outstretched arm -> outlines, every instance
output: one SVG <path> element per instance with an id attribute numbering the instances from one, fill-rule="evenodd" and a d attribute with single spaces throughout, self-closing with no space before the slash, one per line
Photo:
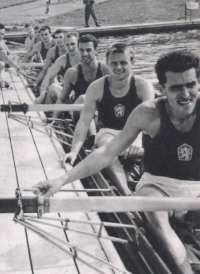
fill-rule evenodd
<path id="1" fill-rule="evenodd" d="M 41 47 L 41 42 L 39 42 L 35 44 L 30 52 L 27 53 L 27 60 L 29 61 L 34 55 L 40 51 Z"/>
<path id="2" fill-rule="evenodd" d="M 54 52 L 51 48 L 47 53 L 45 64 L 42 70 L 39 74 L 36 81 L 36 86 L 39 86 L 43 80 L 45 76 L 47 73 L 48 68 L 50 68 L 54 57 Z"/>
<path id="3" fill-rule="evenodd" d="M 99 79 L 94 82 L 89 86 L 85 96 L 84 108 L 83 109 L 79 120 L 75 129 L 72 145 L 72 149 L 70 153 L 66 155 L 65 159 L 70 158 L 71 158 L 71 163 L 73 164 L 85 140 L 86 139 L 89 128 L 95 113 L 96 107 L 97 102 L 102 95 L 103 91 L 103 85 L 104 81 L 101 80 L 103 79 Z"/>
<path id="4" fill-rule="evenodd" d="M 41 95 L 44 92 L 46 92 L 48 88 L 51 83 L 52 80 L 57 76 L 63 65 L 63 56 L 62 56 L 58 58 L 52 66 L 48 69 L 47 73 L 44 78 L 41 85 Z M 64 60 L 66 59 L 64 56 Z"/>
<path id="5" fill-rule="evenodd" d="M 103 146 L 97 149 L 93 152 L 85 159 L 76 166 L 65 175 L 57 179 L 49 181 L 41 182 L 34 187 L 38 188 L 37 194 L 42 193 L 49 196 L 58 191 L 64 185 L 76 180 L 81 179 L 96 173 L 102 169 L 108 166 L 116 156 L 120 155 L 127 147 L 129 147 L 136 138 L 139 133 L 143 128 L 144 119 L 140 119 L 142 114 L 141 106 L 140 106 L 134 110 L 130 116 L 123 130 L 114 138 L 110 142 Z M 144 122 L 148 125 L 149 121 Z"/>

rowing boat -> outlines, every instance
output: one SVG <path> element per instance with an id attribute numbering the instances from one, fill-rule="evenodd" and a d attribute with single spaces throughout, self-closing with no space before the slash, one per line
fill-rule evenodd
<path id="1" fill-rule="evenodd" d="M 1 229 L 0 238 L 2 247 L 1 252 L 0 273 L 23 273 L 62 273 L 66 272 L 71 273 L 131 273 L 125 267 L 113 244 L 113 240 L 118 240 L 109 237 L 104 227 L 101 228 L 101 238 L 98 234 L 100 227 L 92 223 L 102 223 L 96 213 L 67 213 L 63 212 L 49 213 L 47 217 L 58 219 L 60 229 L 52 225 L 52 220 L 50 227 L 43 224 L 34 224 L 33 221 L 18 218 L 7 210 L 7 214 L 0 214 Z M 53 178 L 58 174 L 62 175 L 66 172 L 60 164 L 60 159 L 63 157 L 64 151 L 53 130 L 49 136 L 47 127 L 41 127 L 40 131 L 33 129 L 31 121 L 34 119 L 42 125 L 41 118 L 44 118 L 44 113 L 40 111 L 31 113 L 31 117 L 24 113 L 20 113 L 20 118 L 30 122 L 19 123 L 19 117 L 13 113 L 11 108 L 11 113 L 0 113 L 1 125 L 0 133 L 1 147 L 1 178 L 0 191 L 3 199 L 11 197 L 15 198 L 15 189 L 17 188 L 21 190 L 22 197 L 33 195 L 23 191 L 23 189 L 28 189 L 41 180 Z M 1 89 L 0 102 L 1 105 L 9 105 L 24 102 L 31 106 L 35 98 L 27 84 L 26 79 L 21 76 L 16 75 L 12 70 L 7 70 L 2 76 L 14 89 Z M 65 197 L 86 197 L 88 193 L 78 190 L 83 190 L 82 185 L 77 181 L 64 188 L 70 192 L 63 192 L 56 194 L 56 198 L 61 200 Z M 63 226 L 63 219 L 71 221 L 68 227 Z M 4 201 L 1 210 L 6 207 Z M 76 220 L 81 223 L 72 222 L 72 220 Z M 9 207 L 12 202 L 8 202 Z M 17 204 L 19 207 L 19 198 Z"/>
<path id="2" fill-rule="evenodd" d="M 167 210 L 176 209 L 178 210 L 199 209 L 199 203 L 198 199 L 193 200 L 188 199 L 177 201 L 180 199 L 168 200 L 165 205 L 162 198 L 155 207 L 155 201 L 145 199 L 146 205 L 143 199 L 131 197 L 129 198 L 120 197 L 120 193 L 112 188 L 110 186 L 102 173 L 98 173 L 93 176 L 81 181 L 86 189 L 97 188 L 103 197 L 93 197 L 81 196 L 87 194 L 77 191 L 82 187 L 81 182 L 76 182 L 72 184 L 76 194 L 82 198 L 71 197 L 71 191 L 64 193 L 60 193 L 50 200 L 43 200 L 36 197 L 24 197 L 19 195 L 13 199 L 9 198 L 1 204 L 1 213 L 4 213 L 3 209 L 7 211 L 6 215 L 19 209 L 14 218 L 15 221 L 25 227 L 25 231 L 31 231 L 45 240 L 50 244 L 52 249 L 56 247 L 67 254 L 82 267 L 84 263 L 83 271 L 84 274 L 88 266 L 90 273 L 110 273 L 107 268 L 126 273 L 163 273 L 173 273 L 167 259 L 163 257 L 162 251 L 156 244 L 142 215 L 136 211 L 153 210 Z M 52 110 L 52 106 L 37 106 L 31 104 L 30 100 L 33 96 L 27 86 L 27 81 L 12 74 L 11 77 L 15 88 L 14 91 L 9 89 L 7 93 L 2 90 L 1 112 L 10 112 L 6 117 L 7 124 L 11 124 L 22 121 L 22 117 L 17 116 L 15 112 L 22 111 L 23 121 L 23 127 L 26 124 L 31 133 L 34 134 L 34 127 L 33 118 L 37 118 L 37 112 Z M 59 227 L 64 233 L 68 232 L 73 242 L 77 242 L 77 237 L 72 237 L 73 233 L 80 235 L 86 235 L 90 238 L 84 243 L 87 247 L 91 242 L 90 237 L 94 237 L 98 239 L 104 247 L 106 257 L 110 257 L 110 252 L 115 253 L 115 260 L 119 265 L 108 264 L 104 265 L 102 259 L 89 255 L 89 259 L 84 260 L 79 254 L 81 252 L 88 256 L 87 252 L 73 244 L 67 245 L 67 248 L 63 248 L 64 242 L 63 238 L 58 244 L 59 239 L 55 238 L 49 230 L 55 234 Z M 179 225 L 175 221 L 174 228 L 193 240 L 192 245 L 195 243 L 195 247 L 190 244 L 186 243 L 186 249 L 191 259 L 193 269 L 198 271 L 198 256 L 199 252 L 197 247 L 200 247 L 197 230 L 193 233 L 194 228 L 191 223 L 184 222 L 180 223 L 183 229 L 179 229 Z M 65 135 L 54 130 L 49 130 L 48 126 L 42 129 L 42 136 L 47 135 L 55 147 L 58 147 L 58 143 L 53 140 L 53 137 L 62 135 L 65 145 L 66 152 L 70 151 L 74 125 L 69 119 L 62 122 L 63 129 L 65 131 Z M 17 150 L 17 144 L 23 135 L 23 131 L 21 127 L 20 130 L 10 130 L 10 134 L 18 133 L 10 137 L 11 149 L 14 156 L 14 162 L 17 158 L 16 166 L 20 173 L 20 169 L 24 162 L 20 162 L 24 155 L 20 150 L 20 157 L 14 155 Z M 81 211 L 86 212 L 87 220 L 83 220 L 82 223 L 89 222 L 90 226 L 95 230 L 95 233 L 89 232 L 88 227 L 85 229 L 70 228 L 69 224 L 78 224 L 83 217 Z M 48 225 L 48 232 L 40 227 L 47 221 L 42 219 L 45 212 L 52 215 L 48 217 L 51 222 L 55 220 L 67 223 L 63 225 Z M 22 98 L 22 87 L 29 92 L 29 101 L 26 97 L 25 103 L 21 104 Z M 108 239 L 115 242 L 111 247 L 115 246 L 119 254 L 113 249 L 107 248 L 104 242 Z M 44 138 L 40 136 L 40 141 L 36 144 L 42 152 L 42 158 L 48 154 L 40 143 Z M 88 152 L 84 147 L 79 155 L 80 160 L 86 156 Z M 24 215 L 24 213 L 33 213 L 37 213 L 41 220 L 36 219 L 35 215 Z M 97 260 L 100 264 L 100 268 L 93 262 L 88 264 L 88 260 Z M 46 169 L 44 173 L 48 173 L 49 159 L 46 159 Z M 95 215 L 95 222 L 93 218 L 94 211 L 104 213 L 99 215 Z M 114 228 L 105 230 L 108 222 Z M 32 246 L 33 242 L 31 234 L 27 234 Z M 29 111 L 34 113 L 32 117 L 25 114 Z M 74 213 L 79 211 L 78 217 L 74 219 Z M 94 223 L 99 226 L 97 229 L 94 229 Z M 45 266 L 40 264 L 40 268 L 44 270 Z M 69 219 L 70 209 L 73 215 Z M 59 120 L 59 125 L 59 131 L 61 127 L 61 122 Z M 59 175 L 63 172 L 58 168 Z M 17 96 L 12 94 L 17 90 Z M 59 211 L 59 216 L 53 215 Z M 65 201 L 66 193 L 69 198 Z M 29 161 L 29 154 L 25 161 Z M 21 174 L 20 179 L 20 184 L 23 177 Z M 29 182 L 33 180 L 27 176 Z M 30 185 L 24 186 L 26 190 Z M 25 146 L 24 142 L 19 145 Z M 19 102 L 14 104 L 11 101 Z M 45 246 L 46 242 L 41 242 Z M 71 273 L 76 273 L 73 269 Z M 40 113 L 41 117 L 45 116 Z M 67 164 L 66 168 L 70 168 Z M 39 174 L 35 177 L 39 178 Z M 28 151 L 28 144 L 26 148 Z M 24 212 L 21 211 L 22 207 Z"/>

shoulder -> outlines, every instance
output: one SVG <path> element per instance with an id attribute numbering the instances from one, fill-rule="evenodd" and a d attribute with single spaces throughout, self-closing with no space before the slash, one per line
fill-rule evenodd
<path id="1" fill-rule="evenodd" d="M 66 54 L 63 55 L 58 57 L 55 62 L 54 64 L 58 64 L 62 66 L 65 66 L 66 64 Z"/>
<path id="2" fill-rule="evenodd" d="M 100 101 L 102 97 L 104 88 L 104 84 L 106 76 L 104 76 L 92 82 L 89 86 L 86 93 L 87 95 L 88 96 L 92 96 L 95 101 Z"/>
<path id="3" fill-rule="evenodd" d="M 109 69 L 105 62 L 99 61 L 99 62 L 101 66 L 101 68 L 103 75 L 108 75 L 109 73 Z"/>
<path id="4" fill-rule="evenodd" d="M 38 42 L 35 44 L 34 45 L 35 48 L 41 48 L 42 46 L 42 41 Z"/>
<path id="5" fill-rule="evenodd" d="M 50 56 L 54 57 L 56 50 L 56 46 L 55 46 L 51 48 L 50 48 L 47 53 L 47 57 L 48 55 L 50 58 Z"/>
<path id="6" fill-rule="evenodd" d="M 68 68 L 65 74 L 64 79 L 68 81 L 72 84 L 74 85 L 76 83 L 78 75 L 78 67 L 76 66 L 74 67 Z"/>
<path id="7" fill-rule="evenodd" d="M 148 101 L 142 103 L 136 107 L 133 111 L 130 116 L 130 119 L 133 123 L 133 125 L 151 136 L 155 136 L 155 132 L 157 133 L 159 129 L 160 125 L 160 115 L 158 107 L 158 99 L 154 99 L 156 100 Z"/>
<path id="8" fill-rule="evenodd" d="M 144 78 L 140 76 L 133 75 L 132 78 L 133 76 L 135 80 L 135 84 L 137 91 L 138 96 L 141 100 L 145 101 L 147 100 L 151 100 L 155 98 L 155 90 L 153 85 L 151 81 Z"/>

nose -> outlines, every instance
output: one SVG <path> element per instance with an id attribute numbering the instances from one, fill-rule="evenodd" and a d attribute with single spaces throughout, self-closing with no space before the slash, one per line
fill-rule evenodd
<path id="1" fill-rule="evenodd" d="M 184 97 L 188 97 L 189 96 L 189 92 L 187 87 L 184 85 L 182 89 L 182 94 Z"/>
<path id="2" fill-rule="evenodd" d="M 119 63 L 118 62 L 116 67 L 119 71 L 122 67 L 120 63 Z"/>

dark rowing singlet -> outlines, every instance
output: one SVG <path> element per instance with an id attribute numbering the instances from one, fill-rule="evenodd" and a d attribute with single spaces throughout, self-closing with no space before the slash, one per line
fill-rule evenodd
<path id="1" fill-rule="evenodd" d="M 62 75 L 63 79 L 64 77 L 64 76 L 68 68 L 72 67 L 71 63 L 70 62 L 69 54 L 67 54 L 69 53 L 65 54 L 66 58 L 66 64 L 64 68 L 61 68 L 60 72 L 59 70 L 59 75 Z"/>
<path id="2" fill-rule="evenodd" d="M 41 49 L 40 53 L 42 57 L 43 60 L 47 59 L 46 58 L 47 53 L 49 49 L 45 48 L 45 46 L 43 42 L 42 43 Z M 56 42 L 53 42 L 56 40 L 53 40 L 52 43 L 51 48 L 54 47 Z"/>
<path id="3" fill-rule="evenodd" d="M 175 129 L 168 116 L 165 105 L 165 98 L 160 98 L 158 104 L 161 120 L 160 132 L 156 137 L 152 138 L 148 134 L 143 134 L 143 146 L 145 151 L 144 164 L 145 171 L 153 175 L 162 176 L 183 180 L 200 180 L 200 98 L 197 102 L 196 111 L 197 116 L 192 129 L 188 132 L 181 132 Z"/>
<path id="4" fill-rule="evenodd" d="M 59 53 L 59 49 L 58 46 L 56 46 L 54 47 L 55 51 L 55 56 L 52 60 L 52 63 L 54 63 L 58 57 L 60 57 Z"/>
<path id="5" fill-rule="evenodd" d="M 98 65 L 97 72 L 96 76 L 94 80 L 90 82 L 87 82 L 84 77 L 82 70 L 82 67 L 80 63 L 78 66 L 78 76 L 77 81 L 74 86 L 73 84 L 73 89 L 75 92 L 75 100 L 81 95 L 86 93 L 86 91 L 91 82 L 92 82 L 102 77 L 101 63 L 99 61 Z"/>
<path id="6" fill-rule="evenodd" d="M 98 114 L 99 124 L 101 128 L 110 128 L 118 130 L 122 130 L 130 114 L 134 108 L 138 106 L 141 102 L 141 100 L 139 99 L 136 91 L 135 80 L 134 76 L 132 76 L 129 90 L 126 95 L 120 98 L 117 98 L 112 95 L 109 86 L 108 76 L 105 77 L 103 96 L 101 101 L 97 103 Z"/>

